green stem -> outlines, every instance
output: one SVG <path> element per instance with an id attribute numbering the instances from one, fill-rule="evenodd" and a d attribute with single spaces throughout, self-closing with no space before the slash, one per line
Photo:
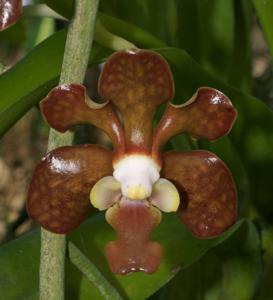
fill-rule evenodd
<path id="1" fill-rule="evenodd" d="M 123 299 L 114 286 L 109 283 L 109 282 L 89 259 L 71 242 L 69 242 L 68 245 L 69 256 L 71 261 L 86 277 L 93 285 L 97 287 L 104 299 L 109 300 L 121 300 Z"/>
<path id="2" fill-rule="evenodd" d="M 89 55 L 93 39 L 95 23 L 99 0 L 75 0 L 75 14 L 69 26 L 68 31 L 62 68 L 60 79 L 60 84 L 69 83 L 82 83 L 84 78 L 88 62 Z M 42 229 L 41 236 L 40 280 L 40 300 L 60 300 L 64 299 L 64 270 L 66 246 L 66 239 L 65 235 L 60 235 L 54 234 Z M 55 148 L 66 145 L 72 145 L 73 135 L 70 131 L 63 134 L 59 133 L 52 129 L 49 135 L 48 151 Z"/>
<path id="3" fill-rule="evenodd" d="M 47 231 L 43 229 L 41 231 L 41 239 L 40 278 L 40 299 L 43 300 L 47 299 L 52 300 L 64 299 L 64 267 L 65 259 L 66 243 L 66 239 L 65 235 L 58 235 Z"/>

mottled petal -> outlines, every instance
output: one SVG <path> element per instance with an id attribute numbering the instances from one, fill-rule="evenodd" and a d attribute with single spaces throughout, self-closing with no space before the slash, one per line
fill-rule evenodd
<path id="1" fill-rule="evenodd" d="M 162 211 L 166 212 L 170 212 L 177 211 L 180 201 L 180 197 L 178 192 L 174 184 L 168 180 L 164 179 L 165 178 L 160 178 L 153 186 L 152 196 L 151 194 L 150 202 L 157 207 Z"/>
<path id="2" fill-rule="evenodd" d="M 205 238 L 219 235 L 229 227 L 236 221 L 237 209 L 236 189 L 230 172 L 223 162 L 217 156 L 212 153 L 207 151 L 198 150 L 196 151 L 182 153 L 176 152 L 167 152 L 164 156 L 163 167 L 161 176 L 171 180 L 176 186 L 181 196 L 182 201 L 178 211 L 178 216 L 192 232 L 196 236 Z"/>
<path id="3" fill-rule="evenodd" d="M 154 52 L 146 50 L 131 50 L 118 52 L 112 55 L 105 64 L 99 80 L 99 93 L 103 98 L 112 102 L 120 112 L 124 123 L 126 140 L 127 152 L 141 151 L 150 152 L 152 139 L 152 124 L 154 114 L 158 106 L 162 103 L 172 99 L 174 92 L 173 79 L 167 62 L 158 54 Z"/>
<path id="4" fill-rule="evenodd" d="M 117 241 L 109 242 L 106 248 L 106 253 L 112 272 L 119 274 L 126 274 L 130 272 L 142 271 L 148 273 L 154 273 L 159 267 L 162 254 L 162 249 L 159 243 L 155 242 L 149 241 L 149 237 L 152 231 L 159 223 L 161 219 L 161 214 L 159 210 L 152 206 L 147 206 L 144 201 L 140 201 L 122 200 L 120 203 L 115 205 L 107 210 L 106 219 L 116 231 L 118 237 Z"/>
<path id="5" fill-rule="evenodd" d="M 120 183 L 116 180 L 115 180 L 113 176 L 106 176 L 99 180 L 93 187 L 90 194 L 90 198 L 91 204 L 95 207 L 100 210 L 104 210 L 110 207 L 111 206 L 121 198 L 121 187 Z"/>
<path id="6" fill-rule="evenodd" d="M 91 206 L 89 200 L 89 194 L 92 187 L 99 179 L 112 173 L 112 153 L 102 147 L 91 145 L 84 145 L 80 146 L 69 146 L 56 149 L 48 153 L 40 162 L 37 166 L 33 174 L 28 194 L 27 209 L 30 216 L 48 230 L 57 233 L 66 233 L 77 227 L 85 218 Z"/>
<path id="7" fill-rule="evenodd" d="M 20 0 L 0 0 L 0 31 L 1 31 L 7 28 L 15 23 L 21 15 L 22 11 L 22 1 Z"/>
<path id="8" fill-rule="evenodd" d="M 43 113 L 50 126 L 59 131 L 64 132 L 74 126 L 81 124 L 91 124 L 103 130 L 108 134 L 112 141 L 116 150 L 123 152 L 124 142 L 123 130 L 122 129 L 119 121 L 110 103 L 108 102 L 101 104 L 96 103 L 91 100 L 86 93 L 86 90 L 84 86 L 77 84 L 63 84 L 55 88 L 48 94 L 46 98 L 41 101 L 40 106 Z"/>
<path id="9" fill-rule="evenodd" d="M 174 105 L 169 103 L 163 116 L 159 123 L 154 137 L 153 148 L 154 156 L 157 156 L 160 148 L 162 146 L 173 136 L 180 133 L 187 133 L 196 138 L 204 138 L 210 140 L 214 140 L 228 133 L 231 129 L 236 117 L 236 111 L 228 98 L 222 93 L 216 89 L 203 87 L 197 90 L 197 91 L 189 101 L 181 105 Z"/>

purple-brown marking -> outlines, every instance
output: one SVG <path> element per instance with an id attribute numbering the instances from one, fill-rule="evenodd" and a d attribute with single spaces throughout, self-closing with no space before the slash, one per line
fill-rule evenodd
<path id="1" fill-rule="evenodd" d="M 99 93 L 103 98 L 112 102 L 121 114 L 125 129 L 126 152 L 143 152 L 150 153 L 152 140 L 152 124 L 154 115 L 158 106 L 163 103 L 172 99 L 174 94 L 174 89 L 172 76 L 167 62 L 158 54 L 154 52 L 145 50 L 131 50 L 129 51 L 123 51 L 115 53 L 107 60 L 100 77 L 99 84 Z"/>
<path id="2" fill-rule="evenodd" d="M 124 139 L 123 130 L 117 117 L 115 112 L 113 110 L 112 105 L 108 102 L 101 104 L 95 103 L 87 96 L 85 87 L 78 84 L 64 84 L 55 88 L 48 94 L 46 98 L 41 101 L 40 106 L 43 113 L 50 126 L 59 131 L 64 132 L 74 126 L 81 124 L 91 124 L 103 130 L 108 134 L 112 141 L 116 152 L 115 155 L 120 156 L 124 151 Z"/>
<path id="3" fill-rule="evenodd" d="M 35 169 L 30 185 L 28 195 L 27 208 L 29 215 L 49 231 L 56 233 L 66 233 L 76 228 L 85 218 L 91 207 L 89 199 L 89 194 L 92 187 L 98 180 L 105 176 L 112 174 L 112 152 L 102 147 L 95 145 L 82 145 L 80 146 L 69 146 L 56 149 L 48 153 L 40 162 Z"/>
<path id="4" fill-rule="evenodd" d="M 229 170 L 221 160 L 216 155 L 207 151 L 198 150 L 184 153 L 174 152 L 168 152 L 164 154 L 163 161 L 163 167 L 161 176 L 170 180 L 174 183 L 180 194 L 181 203 L 178 211 L 178 215 L 183 223 L 190 229 L 195 236 L 206 238 L 216 236 L 222 233 L 236 221 L 237 213 L 237 201 L 236 190 L 232 176 Z"/>
<path id="5" fill-rule="evenodd" d="M 224 94 L 217 90 L 212 88 L 200 88 L 189 101 L 184 104 L 176 106 L 170 103 L 168 104 L 167 108 L 158 125 L 154 136 L 153 147 L 153 156 L 158 159 L 160 149 L 171 137 L 180 133 L 187 133 L 196 138 L 204 138 L 210 140 L 214 140 L 228 133 L 231 129 L 236 117 L 236 111 L 228 98 Z"/>

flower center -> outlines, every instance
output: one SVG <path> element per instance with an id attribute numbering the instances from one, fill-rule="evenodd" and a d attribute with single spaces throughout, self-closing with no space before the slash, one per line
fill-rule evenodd
<path id="1" fill-rule="evenodd" d="M 143 200 L 151 196 L 153 188 L 153 185 L 160 177 L 159 173 L 160 169 L 154 161 L 149 157 L 145 155 L 133 154 L 127 156 L 114 165 L 114 171 L 113 175 L 116 180 L 121 183 L 121 191 L 123 196 L 129 199 L 134 200 Z"/>

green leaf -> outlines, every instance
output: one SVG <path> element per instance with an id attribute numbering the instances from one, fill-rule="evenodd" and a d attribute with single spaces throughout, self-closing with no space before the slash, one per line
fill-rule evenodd
<path id="1" fill-rule="evenodd" d="M 50 18 L 44 17 L 40 18 L 35 18 L 27 20 L 26 21 L 27 29 L 28 27 L 27 33 L 27 37 L 25 45 L 26 51 L 27 52 L 29 52 L 35 46 L 40 43 L 54 33 L 55 31 L 54 26 L 55 28 L 54 20 Z"/>
<path id="2" fill-rule="evenodd" d="M 0 82 L 1 97 L 0 106 L 0 131 L 1 135 L 12 126 L 15 121 L 16 121 L 34 105 L 36 104 L 38 99 L 41 99 L 50 88 L 57 84 L 57 82 L 61 67 L 61 59 L 64 50 L 65 32 L 60 32 L 55 35 L 43 43 L 39 45 L 22 60 L 12 68 L 0 76 Z"/>
<path id="3" fill-rule="evenodd" d="M 92 284 L 99 290 L 102 296 L 106 299 L 117 300 L 121 300 L 123 299 L 117 291 L 114 286 L 109 283 L 109 282 L 96 267 L 94 263 L 85 256 L 79 248 L 71 242 L 69 242 L 68 247 L 69 257 L 71 262 L 90 282 Z"/>
<path id="4" fill-rule="evenodd" d="M 0 32 L 0 34 L 1 46 L 6 44 L 14 46 L 14 45 L 17 46 L 23 43 L 26 37 L 25 26 L 24 22 L 22 21 L 17 22 L 17 23 L 5 30 Z"/>
<path id="5" fill-rule="evenodd" d="M 179 22 L 179 7 L 178 9 L 179 1 L 177 0 L 171 0 L 167 1 L 163 0 L 152 0 L 148 1 L 142 0 L 134 0 L 129 2 L 125 0 L 114 1 L 112 0 L 101 1 L 101 11 L 129 22 L 150 33 L 167 44 L 173 46 L 178 46 L 176 41 L 179 36 L 178 28 Z M 180 16 L 182 20 L 184 16 Z"/>
<path id="6" fill-rule="evenodd" d="M 40 246 L 40 237 L 37 232 L 34 234 L 32 233 L 16 240 L 10 243 L 0 247 L 0 258 L 1 264 L 0 275 L 1 279 L 0 281 L 1 297 L 4 299 L 38 299 L 38 284 L 39 286 L 38 266 Z"/>
<path id="7" fill-rule="evenodd" d="M 185 270 L 181 270 L 177 276 L 160 292 L 164 294 L 164 300 L 170 300 L 181 299 L 186 300 L 228 300 L 232 299 L 241 300 L 246 300 L 253 299 L 258 279 L 261 272 L 261 263 L 260 242 L 258 233 L 254 225 L 250 222 L 245 222 L 233 236 L 215 248 L 210 249 L 201 259 Z M 155 295 L 152 299 L 158 299 Z M 261 298 L 265 300 L 270 298 Z"/>
<path id="8" fill-rule="evenodd" d="M 69 237 L 77 247 L 81 249 L 84 255 L 90 259 L 102 273 L 119 291 L 124 298 L 132 300 L 139 299 L 145 299 L 156 291 L 175 275 L 181 266 L 186 267 L 193 263 L 198 259 L 210 248 L 222 242 L 232 235 L 243 223 L 239 222 L 219 238 L 204 240 L 194 238 L 182 224 L 178 220 L 175 214 L 164 214 L 163 221 L 153 235 L 153 239 L 161 242 L 164 248 L 164 257 L 158 272 L 152 275 L 146 275 L 142 273 L 135 273 L 128 276 L 116 276 L 110 272 L 104 255 L 103 250 L 107 242 L 114 239 L 114 232 L 106 222 L 103 215 L 99 214 L 86 222 Z M 37 299 L 40 237 L 40 231 L 34 231 L 0 248 L 0 282 L 1 298 L 10 300 L 17 299 Z M 96 300 L 103 299 L 96 287 L 92 286 L 89 280 L 84 276 L 67 260 L 66 293 L 66 299 L 79 299 L 83 300 L 96 299 Z"/>
<path id="9" fill-rule="evenodd" d="M 251 92 L 251 69 L 252 63 L 250 34 L 251 32 L 251 23 L 253 15 L 252 10 L 251 2 L 247 0 L 238 0 L 234 2 L 235 19 L 234 30 L 234 46 L 232 58 L 232 61 L 229 62 L 231 66 L 229 70 L 229 78 L 228 82 L 235 87 L 239 88 L 246 92 Z M 221 63 L 218 65 L 221 66 Z"/>
<path id="10" fill-rule="evenodd" d="M 59 1 L 51 0 L 43 0 L 45 1 L 40 1 L 46 3 L 48 6 L 61 15 L 66 17 L 67 18 L 71 18 L 73 11 L 73 0 L 57 0 Z"/>
<path id="11" fill-rule="evenodd" d="M 273 20 L 272 16 L 273 8 L 273 2 L 271 1 L 257 0 L 253 0 L 253 3 L 260 21 L 264 31 L 272 57 L 273 57 Z"/>
<path id="12" fill-rule="evenodd" d="M 197 37 L 193 37 L 198 40 L 198 46 L 196 50 L 196 56 L 192 55 L 193 48 L 196 47 L 196 43 L 194 39 L 191 50 L 184 44 L 188 41 L 181 40 L 180 43 L 185 50 L 190 54 L 207 70 L 214 75 L 226 81 L 228 77 L 228 73 L 233 56 L 235 22 L 234 9 L 234 1 L 220 0 L 195 0 L 195 16 L 189 15 L 187 24 L 180 24 L 179 28 L 184 25 L 184 31 L 188 31 L 190 34 L 189 26 L 194 22 L 197 28 Z M 183 5 L 180 10 L 182 14 Z M 187 13 L 185 10 L 184 15 Z"/>
<path id="13" fill-rule="evenodd" d="M 152 35 L 136 26 L 132 25 L 132 24 L 117 18 L 109 16 L 103 13 L 99 13 L 99 18 L 102 23 L 105 27 L 107 29 L 111 32 L 128 40 L 134 43 L 137 47 L 142 48 L 159 48 L 167 46 L 164 42 Z"/>
<path id="14" fill-rule="evenodd" d="M 259 289 L 258 296 L 254 299 L 261 300 L 269 300 L 273 299 L 273 290 L 272 286 L 273 278 L 273 257 L 272 255 L 271 259 L 266 266 L 263 277 L 262 276 L 261 286 L 260 284 Z"/>
<path id="15" fill-rule="evenodd" d="M 223 79 L 227 79 L 229 72 L 233 54 L 234 34 L 234 16 L 233 1 L 221 0 L 194 0 L 190 1 L 186 0 L 152 0 L 148 1 L 144 0 L 134 0 L 130 1 L 124 0 L 101 0 L 101 11 L 129 22 L 150 33 L 164 42 L 169 46 L 183 48 L 205 68 Z"/>
<path id="16" fill-rule="evenodd" d="M 260 300 L 269 300 L 273 299 L 273 290 L 272 286 L 273 278 L 273 225 L 265 227 L 266 224 L 263 224 L 263 227 L 261 231 L 262 245 L 263 253 L 264 267 L 264 271 L 258 286 L 257 287 L 257 295 L 255 299 Z"/>

